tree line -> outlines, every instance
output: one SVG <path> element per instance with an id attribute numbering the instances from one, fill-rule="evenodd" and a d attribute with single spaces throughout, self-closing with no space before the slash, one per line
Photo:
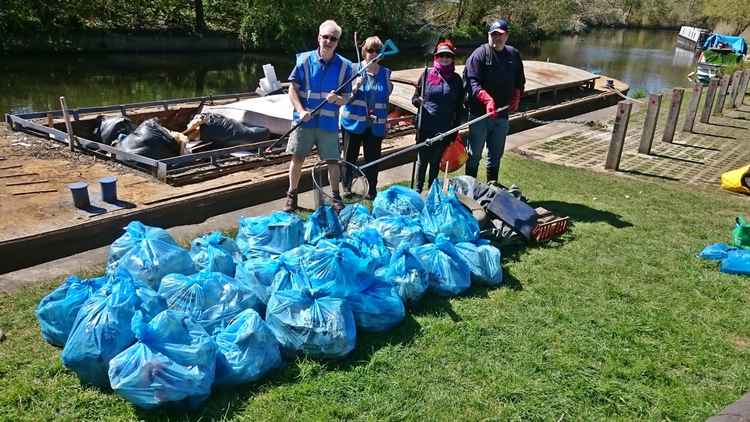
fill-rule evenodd
<path id="1" fill-rule="evenodd" d="M 483 38 L 485 25 L 489 20 L 500 17 L 508 18 L 512 25 L 514 42 L 520 44 L 567 32 L 579 32 L 590 27 L 613 26 L 652 27 L 672 27 L 689 24 L 709 27 L 720 21 L 731 24 L 737 34 L 750 27 L 750 1 L 741 0 L 425 0 L 118 0 L 3 0 L 5 6 L 0 9 L 0 33 L 19 38 L 30 33 L 56 33 L 68 31 L 117 31 L 121 32 L 166 31 L 197 34 L 216 32 L 238 37 L 245 48 L 255 50 L 296 50 L 309 45 L 319 23 L 328 18 L 336 19 L 346 30 L 369 34 L 376 33 L 404 41 L 422 42 L 437 35 L 446 35 L 461 40 Z M 348 48 L 352 42 L 350 35 L 342 40 Z"/>

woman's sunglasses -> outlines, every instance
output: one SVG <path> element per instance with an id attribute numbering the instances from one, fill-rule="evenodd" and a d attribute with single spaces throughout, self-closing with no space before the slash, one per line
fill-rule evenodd
<path id="1" fill-rule="evenodd" d="M 446 53 L 442 53 L 435 55 L 439 58 L 449 58 L 453 59 L 454 57 L 453 55 Z"/>
<path id="2" fill-rule="evenodd" d="M 322 38 L 331 42 L 337 42 L 338 40 L 338 38 L 334 36 L 328 35 L 320 35 L 321 37 Z"/>

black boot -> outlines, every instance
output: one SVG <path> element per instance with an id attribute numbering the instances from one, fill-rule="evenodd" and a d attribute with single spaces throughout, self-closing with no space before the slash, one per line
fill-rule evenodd
<path id="1" fill-rule="evenodd" d="M 288 212 L 292 212 L 296 211 L 298 207 L 298 203 L 297 192 L 296 190 L 292 191 L 287 192 L 287 197 L 285 205 L 283 211 Z"/>
<path id="2" fill-rule="evenodd" d="M 497 185 L 498 183 L 499 168 L 487 168 L 487 183 Z"/>

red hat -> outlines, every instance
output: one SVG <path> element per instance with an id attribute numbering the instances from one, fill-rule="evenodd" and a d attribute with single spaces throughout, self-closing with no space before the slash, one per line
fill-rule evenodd
<path id="1" fill-rule="evenodd" d="M 447 53 L 455 56 L 455 48 L 450 40 L 446 40 L 438 43 L 435 49 L 434 55 L 442 54 L 443 53 Z"/>

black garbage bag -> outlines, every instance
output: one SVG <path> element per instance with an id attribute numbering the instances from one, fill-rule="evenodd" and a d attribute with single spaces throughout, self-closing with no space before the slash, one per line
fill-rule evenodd
<path id="1" fill-rule="evenodd" d="M 106 117 L 101 115 L 96 118 L 96 125 L 94 131 L 94 141 L 110 145 L 122 134 L 127 135 L 131 134 L 134 130 L 135 126 L 129 118 L 125 117 Z"/>
<path id="2" fill-rule="evenodd" d="M 167 129 L 163 128 L 159 123 L 158 118 L 151 118 L 141 123 L 135 130 L 135 131 L 120 141 L 114 141 L 112 145 L 121 150 L 126 152 L 143 156 L 154 159 L 163 159 L 178 156 L 180 152 L 180 145 L 172 136 Z"/>
<path id="3" fill-rule="evenodd" d="M 203 141 L 209 141 L 213 142 L 213 148 L 221 148 L 258 142 L 269 139 L 270 132 L 267 128 L 258 126 L 247 126 L 242 123 L 215 113 L 203 113 L 203 122 L 200 126 L 200 139 Z"/>

